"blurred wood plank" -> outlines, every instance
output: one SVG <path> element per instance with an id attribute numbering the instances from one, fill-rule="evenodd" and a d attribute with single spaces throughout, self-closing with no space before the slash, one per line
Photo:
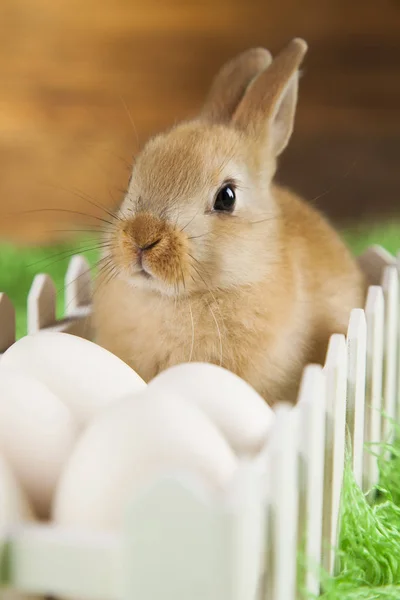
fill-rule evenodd
<path id="1" fill-rule="evenodd" d="M 47 0 L 1 0 L 0 11 L 0 235 L 31 240 L 65 235 L 57 230 L 95 221 L 72 213 L 41 212 L 26 214 L 22 211 L 49 208 L 98 214 L 93 206 L 77 194 L 83 192 L 107 206 L 117 202 L 128 179 L 128 166 L 137 148 L 149 135 L 198 110 L 213 74 L 225 60 L 248 46 L 263 45 L 275 52 L 293 36 L 304 36 L 311 48 L 304 66 L 295 136 L 282 161 L 281 179 L 311 199 L 331 189 L 318 203 L 334 219 L 398 210 L 400 141 L 400 4 L 390 0 L 376 1 L 312 0 L 300 3 L 294 0 L 205 0 L 201 2 L 118 0 L 73 0 L 57 3 Z M 134 119 L 137 138 L 129 120 Z"/>

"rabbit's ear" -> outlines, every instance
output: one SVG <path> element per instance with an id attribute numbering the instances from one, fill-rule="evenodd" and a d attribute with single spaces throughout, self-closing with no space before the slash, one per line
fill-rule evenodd
<path id="1" fill-rule="evenodd" d="M 270 54 L 266 49 L 260 48 L 253 48 L 242 53 L 222 67 L 215 77 L 203 108 L 200 117 L 209 121 L 220 123 L 229 122 L 243 97 L 248 86 L 254 78 L 271 64 L 272 58 Z"/>
<path id="2" fill-rule="evenodd" d="M 233 123 L 240 128 L 256 135 L 266 135 L 271 143 L 271 149 L 275 156 L 279 155 L 287 145 L 293 129 L 295 112 L 297 102 L 299 67 L 307 50 L 307 43 L 301 39 L 293 39 L 285 49 L 281 51 L 266 70 L 259 74 L 248 88 L 233 117 Z"/>

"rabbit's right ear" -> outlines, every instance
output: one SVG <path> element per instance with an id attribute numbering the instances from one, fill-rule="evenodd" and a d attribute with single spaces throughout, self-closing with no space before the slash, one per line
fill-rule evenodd
<path id="1" fill-rule="evenodd" d="M 232 121 L 235 126 L 253 135 L 255 139 L 260 138 L 268 141 L 274 156 L 278 156 L 283 150 L 287 144 L 293 129 L 298 89 L 299 68 L 307 49 L 307 45 L 305 41 L 299 38 L 295 38 L 279 53 L 270 66 L 259 74 L 248 88 L 233 117 Z"/>
<path id="2" fill-rule="evenodd" d="M 217 74 L 213 82 L 209 93 L 199 117 L 212 122 L 229 122 L 232 118 L 248 87 L 255 77 L 268 67 L 272 61 L 271 55 L 265 48 L 253 48 L 242 53 L 224 65 Z"/>

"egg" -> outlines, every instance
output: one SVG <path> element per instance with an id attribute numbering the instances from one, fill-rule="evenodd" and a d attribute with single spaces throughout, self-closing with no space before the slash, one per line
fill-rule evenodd
<path id="1" fill-rule="evenodd" d="M 61 471 L 75 441 L 78 430 L 78 426 L 70 411 L 59 398 L 42 383 L 18 369 L 2 366 L 0 373 L 0 451 L 6 458 L 23 489 L 29 498 L 37 514 L 41 517 L 48 517 L 55 486 Z"/>
<path id="2" fill-rule="evenodd" d="M 35 520 L 35 515 L 29 502 L 5 458 L 0 453 L 0 535 L 10 529 L 19 524 L 26 522 L 31 522 Z M 10 588 L 2 588 L 0 591 L 1 600 L 45 600 L 40 596 L 28 595 Z"/>
<path id="3" fill-rule="evenodd" d="M 18 523 L 35 520 L 34 513 L 28 499 L 6 459 L 0 453 L 0 534 L 9 528 Z"/>
<path id="4" fill-rule="evenodd" d="M 94 343 L 70 334 L 55 332 L 40 332 L 20 339 L 5 352 L 0 362 L 0 372 L 3 367 L 16 367 L 27 374 L 41 381 L 59 398 L 69 407 L 80 424 L 84 425 L 100 410 L 116 398 L 144 389 L 147 385 L 130 367 L 114 355 Z"/>
<path id="5" fill-rule="evenodd" d="M 232 450 L 214 425 L 196 406 L 173 394 L 154 390 L 150 394 L 148 390 L 142 393 L 128 396 L 110 406 L 93 419 L 81 436 L 60 479 L 55 498 L 53 515 L 56 523 L 67 526 L 78 526 L 102 529 L 112 529 L 122 525 L 126 506 L 136 492 L 156 477 L 169 472 L 187 472 L 202 479 L 214 490 L 224 489 L 236 470 L 237 462 Z"/>
<path id="6" fill-rule="evenodd" d="M 155 377 L 149 384 L 149 389 L 158 391 L 165 390 L 181 396 L 189 403 L 197 405 L 214 423 L 226 438 L 234 451 L 239 455 L 252 455 L 257 453 L 265 443 L 268 432 L 274 419 L 274 414 L 272 410 L 258 393 L 248 384 L 236 375 L 216 365 L 203 363 L 188 363 L 172 367 Z"/>

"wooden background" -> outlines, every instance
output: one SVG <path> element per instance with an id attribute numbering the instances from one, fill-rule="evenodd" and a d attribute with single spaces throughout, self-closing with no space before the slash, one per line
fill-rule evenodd
<path id="1" fill-rule="evenodd" d="M 215 70 L 232 55 L 250 46 L 264 45 L 274 53 L 293 36 L 303 36 L 309 43 L 309 53 L 305 62 L 295 134 L 282 160 L 280 178 L 321 206 L 334 219 L 359 220 L 367 215 L 382 216 L 399 210 L 400 174 L 400 0 L 198 0 L 57 0 L 0 0 L 0 236 L 30 242 L 66 235 L 56 229 L 70 229 L 96 221 L 64 211 L 76 211 L 91 214 L 97 210 L 81 197 L 82 192 L 109 206 L 118 201 L 129 176 L 127 163 L 149 134 L 197 111 Z"/>

